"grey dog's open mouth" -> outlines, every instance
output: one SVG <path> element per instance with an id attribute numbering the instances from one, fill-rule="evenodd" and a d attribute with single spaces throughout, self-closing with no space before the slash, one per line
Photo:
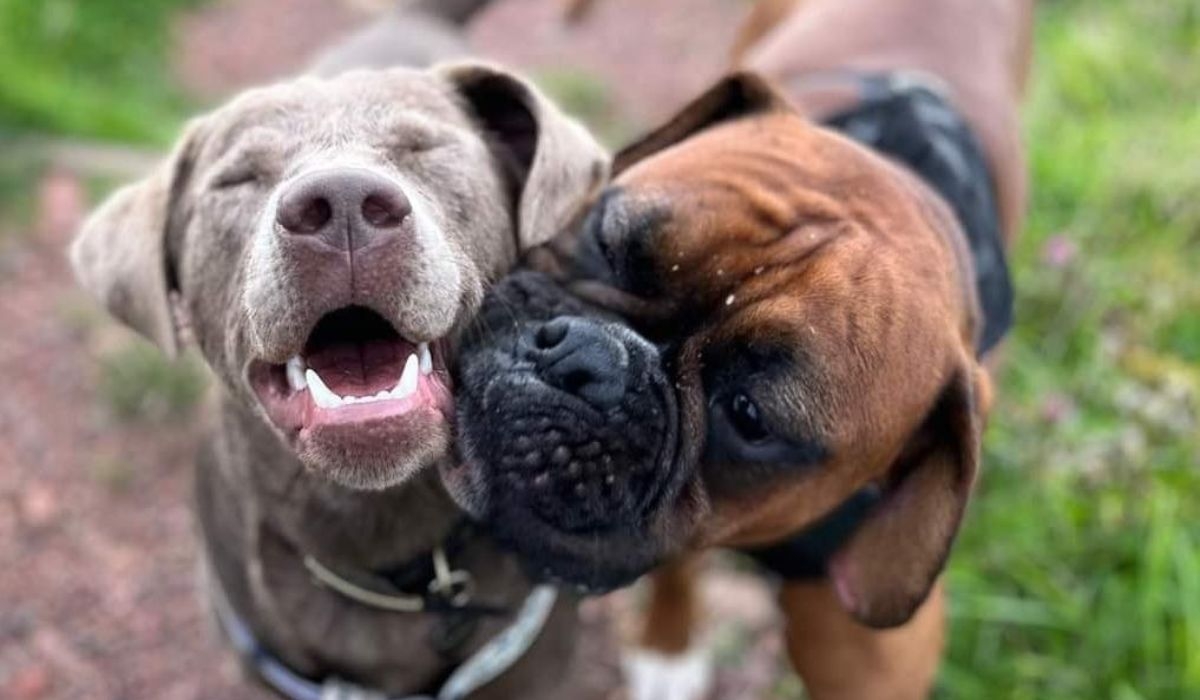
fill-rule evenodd
<path id="1" fill-rule="evenodd" d="M 285 433 L 302 435 L 313 428 L 325 426 L 349 426 L 388 420 L 404 420 L 418 413 L 435 413 L 444 418 L 451 410 L 451 396 L 441 343 L 412 342 L 402 337 L 390 323 L 375 311 L 362 306 L 348 306 L 325 314 L 314 327 L 303 348 L 282 365 L 255 361 L 249 371 L 250 382 L 271 420 Z"/>

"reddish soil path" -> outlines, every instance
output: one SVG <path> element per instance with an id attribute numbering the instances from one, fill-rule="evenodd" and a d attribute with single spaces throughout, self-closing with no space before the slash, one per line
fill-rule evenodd
<path id="1" fill-rule="evenodd" d="M 6 386 L 0 412 L 0 602 L 0 698 L 256 698 L 240 681 L 233 664 L 217 645 L 199 603 L 195 587 L 196 547 L 189 504 L 190 466 L 198 425 L 149 426 L 117 423 L 103 411 L 96 392 L 97 356 L 106 344 L 130 342 L 127 336 L 106 321 L 94 327 L 89 303 L 75 289 L 62 251 L 85 205 L 79 183 L 69 176 L 50 176 L 41 185 L 42 221 L 20 247 L 5 247 L 0 263 L 0 372 Z"/>

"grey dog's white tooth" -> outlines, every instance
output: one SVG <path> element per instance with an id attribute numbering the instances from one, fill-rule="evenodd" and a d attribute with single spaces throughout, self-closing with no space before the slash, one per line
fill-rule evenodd
<path id="1" fill-rule="evenodd" d="M 416 391 L 419 379 L 418 374 L 418 357 L 414 354 L 408 357 L 403 372 L 402 376 L 395 387 L 390 393 L 392 398 L 397 399 L 404 399 L 409 397 Z"/>
<path id="2" fill-rule="evenodd" d="M 432 358 L 428 343 L 423 342 L 418 344 L 419 365 L 421 375 L 429 375 L 432 370 Z"/>
<path id="3" fill-rule="evenodd" d="M 304 391 L 307 387 L 307 382 L 305 374 L 306 365 L 303 359 L 297 355 L 288 360 L 286 367 L 286 374 L 289 387 L 295 392 Z"/>
<path id="4" fill-rule="evenodd" d="M 305 376 L 314 401 L 318 407 L 328 409 L 341 407 L 346 403 L 341 397 L 328 388 L 318 374 L 310 368 L 306 370 Z"/>

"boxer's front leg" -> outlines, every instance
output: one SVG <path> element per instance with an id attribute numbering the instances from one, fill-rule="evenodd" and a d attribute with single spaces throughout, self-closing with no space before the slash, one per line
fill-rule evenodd
<path id="1" fill-rule="evenodd" d="M 711 663 L 707 651 L 699 646 L 700 611 L 699 606 L 699 584 L 701 553 L 692 553 L 668 562 L 649 575 L 649 597 L 636 647 L 627 652 L 624 662 L 630 700 L 698 700 L 707 697 L 712 681 Z"/>
<path id="2" fill-rule="evenodd" d="M 920 700 L 929 696 L 937 671 L 945 638 L 945 616 L 943 587 L 940 581 L 911 620 L 902 626 L 890 629 L 872 629 L 854 620 L 839 602 L 830 581 L 787 582 L 781 592 L 781 603 L 786 619 L 788 653 L 812 700 L 873 700 L 879 698 L 894 700 Z"/>

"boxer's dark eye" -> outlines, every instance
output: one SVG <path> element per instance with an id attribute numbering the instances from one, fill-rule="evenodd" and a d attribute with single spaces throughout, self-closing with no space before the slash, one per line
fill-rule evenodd
<path id="1" fill-rule="evenodd" d="M 764 425 L 759 407 L 749 396 L 742 392 L 735 392 L 728 402 L 728 414 L 729 421 L 742 439 L 750 443 L 762 442 L 771 436 L 769 429 Z"/>
<path id="2" fill-rule="evenodd" d="M 760 479 L 772 469 L 793 469 L 816 464 L 827 457 L 828 451 L 817 439 L 781 434 L 777 423 L 774 427 L 770 423 L 780 417 L 766 415 L 761 405 L 745 390 L 718 391 L 710 398 L 708 430 L 705 446 L 704 461 L 716 469 L 707 471 L 706 476 L 710 483 L 730 486 L 745 479 Z M 736 469 L 727 469 L 731 465 L 737 465 Z"/>

